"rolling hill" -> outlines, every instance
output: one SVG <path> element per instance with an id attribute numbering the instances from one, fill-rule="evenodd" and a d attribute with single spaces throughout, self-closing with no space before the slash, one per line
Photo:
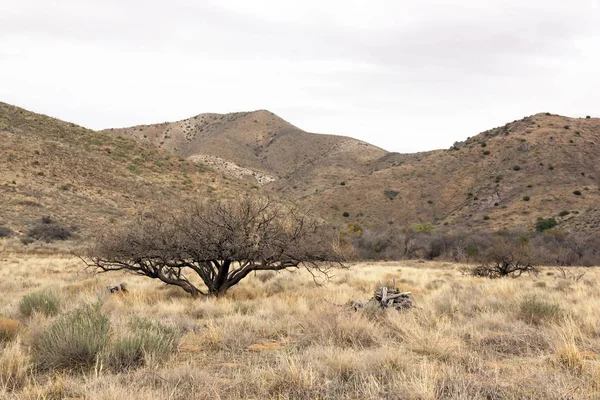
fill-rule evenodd
<path id="1" fill-rule="evenodd" d="M 77 230 L 80 237 L 85 238 L 94 232 L 96 226 L 108 222 L 118 222 L 128 218 L 157 204 L 171 204 L 193 198 L 209 196 L 229 196 L 246 188 L 237 181 L 226 178 L 201 164 L 193 163 L 150 144 L 126 138 L 108 135 L 0 102 L 0 224 L 5 229 L 20 233 L 44 216 L 50 216 L 54 219 Z"/>
<path id="2" fill-rule="evenodd" d="M 202 114 L 182 121 L 109 130 L 104 133 L 147 141 L 191 161 L 201 161 L 226 174 L 245 179 L 256 188 L 260 185 L 265 191 L 276 193 L 317 211 L 328 219 L 346 225 L 357 225 L 378 229 L 388 226 L 405 226 L 417 223 L 430 223 L 457 229 L 493 230 L 505 228 L 530 229 L 539 218 L 557 217 L 563 229 L 591 231 L 600 228 L 600 168 L 597 163 L 600 158 L 600 119 L 594 118 L 575 119 L 546 113 L 533 115 L 481 133 L 454 145 L 451 149 L 412 154 L 391 153 L 358 140 L 340 136 L 307 133 L 267 111 L 225 114 Z"/>
<path id="3" fill-rule="evenodd" d="M 539 218 L 556 218 L 560 229 L 591 232 L 600 229 L 600 118 L 575 119 L 545 113 L 533 115 L 478 134 L 447 149 L 413 154 L 391 153 L 361 141 L 341 136 L 307 133 L 265 110 L 224 115 L 204 114 L 179 122 L 94 131 L 0 102 L 0 205 L 0 227 L 21 233 L 46 214 L 75 228 L 84 239 L 93 233 L 99 224 L 119 222 L 160 204 L 176 205 L 182 202 L 208 196 L 231 197 L 248 191 L 288 199 L 312 210 L 344 228 L 357 226 L 378 230 L 395 229 L 416 224 L 433 224 L 445 229 L 494 230 L 508 228 L 531 229 Z"/>

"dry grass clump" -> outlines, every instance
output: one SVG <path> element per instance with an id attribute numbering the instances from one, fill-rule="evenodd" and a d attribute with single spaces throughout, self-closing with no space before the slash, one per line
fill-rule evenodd
<path id="1" fill-rule="evenodd" d="M 35 366 L 41 370 L 77 370 L 89 368 L 95 365 L 99 356 L 108 344 L 110 323 L 107 317 L 101 313 L 99 304 L 86 304 L 64 315 L 52 323 L 49 328 L 43 329 L 35 335 L 32 345 L 32 350 Z"/>
<path id="2" fill-rule="evenodd" d="M 19 321 L 9 318 L 0 315 L 0 343 L 11 342 L 9 341 L 15 340 L 21 329 L 21 325 L 20 325 Z"/>
<path id="3" fill-rule="evenodd" d="M 28 294 L 22 298 L 19 304 L 19 310 L 22 315 L 29 318 L 34 312 L 40 312 L 47 316 L 52 316 L 57 315 L 60 309 L 60 297 L 54 291 L 48 290 L 44 290 L 35 292 Z"/>
<path id="4" fill-rule="evenodd" d="M 0 398 L 135 398 L 140 400 L 160 398 L 271 399 L 504 399 L 562 400 L 600 398 L 600 296 L 593 286 L 583 280 L 571 282 L 569 291 L 556 289 L 557 275 L 540 274 L 537 279 L 484 280 L 461 275 L 456 265 L 431 263 L 397 264 L 358 264 L 340 274 L 325 287 L 315 286 L 309 273 L 282 273 L 265 279 L 259 274 L 250 277 L 222 298 L 193 300 L 144 278 L 100 275 L 94 278 L 78 272 L 76 262 L 35 259 L 43 273 L 29 276 L 31 261 L 12 263 L 14 276 L 28 285 L 3 286 L 0 308 L 5 315 L 19 314 L 19 299 L 43 287 L 55 286 L 57 296 L 69 299 L 69 310 L 53 316 L 34 311 L 31 318 L 24 318 L 7 343 L 0 343 Z M 342 306 L 350 300 L 369 299 L 379 281 L 395 281 L 397 285 L 412 291 L 418 308 L 400 312 L 389 310 L 363 310 L 355 312 Z M 103 288 L 127 280 L 129 293 L 111 294 Z M 600 271 L 591 267 L 585 276 L 589 280 L 599 279 Z M 74 287 L 87 288 L 73 293 Z"/>
<path id="5" fill-rule="evenodd" d="M 115 371 L 120 371 L 138 368 L 142 366 L 152 364 L 154 360 L 156 363 L 167 362 L 176 349 L 178 341 L 178 333 L 174 328 L 162 323 L 144 318 L 133 318 L 129 324 L 129 332 L 123 334 L 112 342 L 106 358 L 109 366 Z"/>
<path id="6" fill-rule="evenodd" d="M 0 389 L 4 391 L 13 391 L 24 386 L 27 382 L 30 370 L 30 359 L 23 347 L 17 340 L 1 350 L 0 357 Z"/>
<path id="7" fill-rule="evenodd" d="M 558 319 L 562 316 L 563 312 L 559 304 L 550 302 L 539 298 L 534 295 L 528 295 L 521 301 L 519 305 L 518 318 L 528 323 L 538 325 L 543 322 L 553 321 Z"/>

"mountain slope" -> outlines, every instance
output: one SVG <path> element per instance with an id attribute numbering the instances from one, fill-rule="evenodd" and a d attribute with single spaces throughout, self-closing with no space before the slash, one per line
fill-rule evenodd
<path id="1" fill-rule="evenodd" d="M 350 214 L 349 221 L 368 225 L 426 223 L 442 224 L 450 227 L 475 229 L 530 228 L 541 218 L 557 217 L 562 223 L 562 228 L 593 231 L 600 228 L 600 167 L 597 162 L 600 158 L 600 119 L 574 119 L 558 116 L 539 114 L 477 135 L 462 143 L 456 143 L 453 148 L 414 155 L 389 155 L 386 160 L 393 165 L 348 179 L 345 186 L 333 186 L 319 194 L 319 200 L 302 200 L 316 205 L 326 214 L 333 216 L 345 211 Z M 569 211 L 568 215 L 558 216 L 562 211 Z"/>
<path id="2" fill-rule="evenodd" d="M 103 132 L 151 142 L 182 157 L 204 162 L 217 169 L 242 177 L 247 177 L 251 182 L 260 184 L 272 182 L 298 174 L 305 176 L 312 181 L 324 179 L 331 175 L 339 175 L 347 171 L 352 174 L 363 169 L 365 173 L 369 163 L 383 156 L 388 152 L 358 140 L 340 136 L 307 133 L 283 120 L 274 114 L 264 110 L 259 111 L 224 114 L 201 114 L 182 121 L 117 129 L 110 129 Z"/>
<path id="3" fill-rule="evenodd" d="M 23 231 L 34 222 L 47 215 L 79 229 L 80 236 L 86 237 L 93 232 L 97 224 L 125 219 L 158 203 L 172 204 L 194 198 L 212 195 L 226 196 L 243 188 L 236 182 L 222 177 L 203 165 L 192 163 L 149 144 L 96 132 L 68 123 L 0 102 L 0 148 L 2 155 L 0 159 L 0 223 L 15 231 Z"/>
<path id="4" fill-rule="evenodd" d="M 357 140 L 339 136 L 311 134 L 298 129 L 266 110 L 247 113 L 219 114 L 203 114 L 183 121 L 110 130 L 110 133 L 150 141 L 191 160 L 211 162 L 225 172 L 245 170 L 245 176 L 252 182 L 265 184 L 265 188 L 316 210 L 329 219 L 344 224 L 353 224 L 380 229 L 386 226 L 404 226 L 416 223 L 431 223 L 459 229 L 531 228 L 539 218 L 557 217 L 565 229 L 594 230 L 600 226 L 599 191 L 600 119 L 575 119 L 547 114 L 537 114 L 482 133 L 448 149 L 414 154 L 391 153 Z"/>

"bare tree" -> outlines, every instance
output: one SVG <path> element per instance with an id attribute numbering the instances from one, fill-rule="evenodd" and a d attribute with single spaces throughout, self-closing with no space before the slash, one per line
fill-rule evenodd
<path id="1" fill-rule="evenodd" d="M 96 244 L 88 252 L 88 264 L 103 272 L 123 270 L 162 281 L 167 284 L 178 286 L 195 297 L 201 295 L 220 296 L 254 271 L 272 270 L 277 271 L 304 266 L 313 273 L 327 274 L 332 266 L 342 266 L 343 257 L 333 244 L 328 231 L 314 219 L 307 216 L 295 208 L 282 206 L 267 199 L 254 199 L 246 197 L 240 200 L 208 202 L 197 204 L 175 213 L 163 213 L 151 218 L 143 218 L 123 229 L 109 231 L 99 237 Z M 201 281 L 207 289 L 202 290 Z"/>
<path id="2" fill-rule="evenodd" d="M 523 272 L 537 274 L 539 269 L 534 264 L 534 259 L 531 253 L 531 246 L 529 242 L 529 238 L 523 235 L 505 233 L 507 234 L 495 234 L 489 245 L 478 257 L 481 265 L 463 268 L 463 273 L 475 276 L 491 278 L 497 278 L 509 276 L 513 277 L 517 277 L 521 276 Z"/>

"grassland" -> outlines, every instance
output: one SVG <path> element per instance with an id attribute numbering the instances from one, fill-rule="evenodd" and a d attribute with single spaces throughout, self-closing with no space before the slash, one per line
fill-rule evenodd
<path id="1" fill-rule="evenodd" d="M 456 264 L 409 261 L 397 263 L 361 263 L 340 271 L 326 286 L 316 286 L 308 272 L 265 273 L 252 276 L 219 300 L 193 300 L 177 289 L 169 288 L 149 279 L 116 274 L 97 275 L 85 269 L 80 259 L 64 256 L 2 255 L 0 263 L 0 398 L 31 399 L 81 398 L 92 399 L 479 399 L 600 399 L 600 327 L 598 281 L 600 270 L 594 268 L 580 269 L 587 274 L 577 281 L 547 268 L 536 278 L 485 280 L 460 275 Z M 107 318 L 109 343 L 101 350 L 88 368 L 43 368 L 48 349 L 39 347 L 40 339 L 60 320 L 85 304 L 98 304 L 98 312 Z M 174 347 L 162 347 L 163 353 L 148 354 L 157 344 L 145 348 L 147 354 L 131 368 L 117 368 L 110 358 L 120 337 L 131 331 L 131 322 L 142 320 L 168 328 Z M 340 306 L 352 299 L 369 299 L 379 280 L 390 283 L 394 278 L 401 289 L 411 290 L 419 308 L 401 313 L 372 310 L 355 313 Z M 31 312 L 32 294 L 50 296 L 45 309 Z M 127 281 L 128 293 L 110 294 L 105 287 Z"/>

